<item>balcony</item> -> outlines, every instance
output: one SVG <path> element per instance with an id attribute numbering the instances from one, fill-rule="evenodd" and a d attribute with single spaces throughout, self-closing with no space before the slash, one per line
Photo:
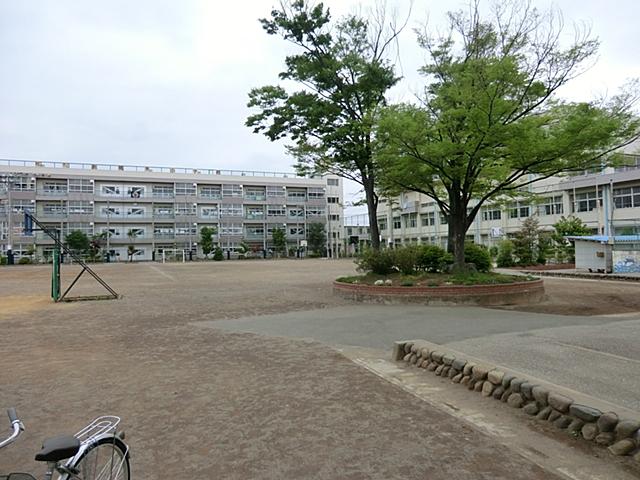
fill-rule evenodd
<path id="1" fill-rule="evenodd" d="M 264 233 L 254 233 L 246 232 L 244 236 L 245 239 L 251 241 L 261 241 L 265 239 L 265 237 Z"/>
<path id="2" fill-rule="evenodd" d="M 154 232 L 153 237 L 153 239 L 160 240 L 175 240 L 176 234 L 175 236 L 175 232 L 171 233 L 172 232 Z"/>
<path id="3" fill-rule="evenodd" d="M 62 190 L 54 189 L 38 189 L 36 192 L 37 195 L 47 196 L 58 197 L 62 197 L 68 195 L 68 191 L 66 189 Z"/>
<path id="4" fill-rule="evenodd" d="M 161 220 L 164 219 L 173 219 L 175 218 L 175 214 L 173 213 L 153 213 L 152 219 L 159 219 Z"/>
<path id="5" fill-rule="evenodd" d="M 245 215 L 245 219 L 250 220 L 262 220 L 266 217 L 265 216 L 264 212 L 254 212 L 252 213 L 248 213 Z"/>
<path id="6" fill-rule="evenodd" d="M 248 193 L 244 195 L 245 200 L 254 201 L 265 201 L 266 199 L 266 195 L 264 194 L 250 194 Z"/>

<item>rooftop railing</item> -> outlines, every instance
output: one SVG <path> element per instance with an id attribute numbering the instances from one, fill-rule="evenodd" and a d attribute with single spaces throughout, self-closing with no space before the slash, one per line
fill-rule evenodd
<path id="1" fill-rule="evenodd" d="M 113 172 L 117 171 L 147 173 L 184 174 L 230 176 L 265 177 L 282 178 L 313 178 L 313 176 L 301 175 L 294 172 L 278 172 L 243 170 L 213 169 L 178 167 L 156 166 L 126 165 L 93 163 L 47 161 L 10 159 L 0 159 L 0 166 L 40 168 L 67 169 L 72 169 L 92 171 L 109 171 Z"/>

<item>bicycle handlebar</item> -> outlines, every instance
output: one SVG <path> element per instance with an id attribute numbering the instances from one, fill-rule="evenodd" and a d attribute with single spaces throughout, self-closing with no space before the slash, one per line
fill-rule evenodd
<path id="1" fill-rule="evenodd" d="M 7 410 L 7 414 L 9 417 L 12 427 L 13 431 L 11 435 L 6 439 L 0 442 L 0 449 L 11 443 L 19 436 L 20 432 L 24 430 L 24 427 L 17 415 L 15 408 L 12 407 Z"/>

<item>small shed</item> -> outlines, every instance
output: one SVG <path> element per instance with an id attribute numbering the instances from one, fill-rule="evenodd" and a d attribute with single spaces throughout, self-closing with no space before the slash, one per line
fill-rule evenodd
<path id="1" fill-rule="evenodd" d="M 604 235 L 595 235 L 591 236 L 571 236 L 566 238 L 575 243 L 575 250 L 576 268 L 603 273 L 640 273 L 640 235 L 619 235 L 611 237 Z"/>

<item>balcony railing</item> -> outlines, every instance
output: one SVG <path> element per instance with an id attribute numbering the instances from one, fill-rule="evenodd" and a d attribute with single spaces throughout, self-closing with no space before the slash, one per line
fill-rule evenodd
<path id="1" fill-rule="evenodd" d="M 68 195 L 68 191 L 66 190 L 55 190 L 43 189 L 39 189 L 35 192 L 39 195 L 48 196 L 64 196 Z"/>
<path id="2" fill-rule="evenodd" d="M 251 220 L 261 220 L 265 218 L 265 216 L 264 212 L 259 212 L 257 213 L 247 213 L 245 216 L 246 219 Z"/>
<path id="3" fill-rule="evenodd" d="M 245 194 L 244 198 L 246 199 L 244 200 L 259 201 L 265 201 L 266 199 L 266 195 L 262 194 Z"/>

